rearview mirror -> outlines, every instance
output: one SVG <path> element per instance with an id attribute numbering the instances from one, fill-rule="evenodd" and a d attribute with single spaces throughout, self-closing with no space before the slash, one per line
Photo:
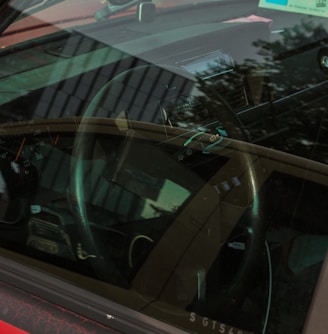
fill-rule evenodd
<path id="1" fill-rule="evenodd" d="M 150 22 L 154 21 L 156 8 L 155 4 L 151 2 L 141 2 L 138 6 L 137 15 L 139 23 L 140 22 Z"/>

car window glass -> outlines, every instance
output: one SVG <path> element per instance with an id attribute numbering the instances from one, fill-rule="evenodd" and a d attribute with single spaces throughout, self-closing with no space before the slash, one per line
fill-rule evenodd
<path id="1" fill-rule="evenodd" d="M 298 10 L 293 1 L 157 1 L 135 2 L 70 0 L 41 2 L 19 15 L 13 2 L 7 12 L 16 17 L 0 36 L 0 252 L 5 256 L 79 287 L 188 332 L 234 334 L 300 334 L 306 327 L 310 310 L 316 310 L 314 295 L 321 284 L 320 276 L 328 245 L 326 197 L 328 186 L 327 151 L 327 70 L 328 66 L 327 27 L 324 1 L 316 1 L 314 7 Z"/>

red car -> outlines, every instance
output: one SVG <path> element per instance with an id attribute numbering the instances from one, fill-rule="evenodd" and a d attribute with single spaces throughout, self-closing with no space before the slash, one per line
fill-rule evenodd
<path id="1" fill-rule="evenodd" d="M 322 334 L 328 329 L 326 313 L 327 297 L 328 196 L 327 41 L 326 4 L 322 1 L 300 7 L 292 0 L 168 1 L 98 0 L 11 0 L 0 3 L 0 333 L 117 333 Z"/>

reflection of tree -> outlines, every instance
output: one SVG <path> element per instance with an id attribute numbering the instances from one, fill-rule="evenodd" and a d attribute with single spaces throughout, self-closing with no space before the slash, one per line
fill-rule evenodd
<path id="1" fill-rule="evenodd" d="M 213 131 L 216 127 L 221 126 L 228 132 L 229 136 L 235 138 L 243 140 L 248 140 L 248 135 L 244 127 L 234 110 L 244 108 L 248 103 L 243 83 L 243 74 L 230 68 L 225 71 L 228 73 L 215 75 L 209 71 L 201 73 L 197 78 L 196 87 L 198 92 L 191 97 L 182 97 L 182 100 L 167 105 L 165 109 L 171 122 L 179 126 L 179 127 L 200 129 L 204 131 Z M 204 77 L 211 77 L 211 79 L 204 79 Z M 213 123 L 214 119 L 218 122 Z"/>
<path id="2" fill-rule="evenodd" d="M 283 65 L 279 73 L 280 79 L 279 81 L 280 87 L 276 87 L 284 94 L 308 87 L 318 82 L 317 71 L 317 52 L 316 48 L 327 38 L 327 33 L 322 25 L 316 25 L 310 21 L 302 21 L 300 25 L 297 25 L 289 29 L 285 29 L 281 34 L 281 40 L 276 41 L 271 44 L 273 55 L 275 62 L 280 61 Z"/>
<path id="3" fill-rule="evenodd" d="M 282 41 L 278 41 L 271 43 L 271 47 L 276 54 L 282 53 L 288 51 L 293 51 L 298 48 L 304 46 L 309 46 L 316 41 L 322 41 L 327 38 L 327 33 L 325 29 L 321 24 L 317 25 L 312 21 L 302 20 L 300 25 L 296 25 L 290 28 L 286 29 L 281 32 Z"/>
<path id="4" fill-rule="evenodd" d="M 254 59 L 248 59 L 242 64 L 236 65 L 233 70 L 221 74 L 213 75 L 212 69 L 198 77 L 197 88 L 200 94 L 191 101 L 190 99 L 182 106 L 176 106 L 167 109 L 170 119 L 181 126 L 188 127 L 195 127 L 200 124 L 208 123 L 215 118 L 226 129 L 230 137 L 253 141 L 263 145 L 321 161 L 328 162 L 328 154 L 326 146 L 328 142 L 327 97 L 323 86 L 316 92 L 313 87 L 326 80 L 325 74 L 319 66 L 317 58 L 318 50 L 325 41 L 327 33 L 322 25 L 316 25 L 311 21 L 302 21 L 300 24 L 284 30 L 276 41 L 269 42 L 260 40 L 255 42 L 261 62 Z M 262 104 L 261 117 L 250 123 L 242 123 L 238 115 L 246 110 Z M 212 79 L 202 79 L 209 76 Z"/>
<path id="5" fill-rule="evenodd" d="M 270 115 L 270 125 L 266 124 L 262 131 L 265 137 L 261 144 L 320 161 L 327 162 L 328 155 L 326 144 L 328 139 L 326 110 L 328 105 L 324 85 L 315 93 L 315 86 L 327 79 L 320 67 L 318 61 L 318 51 L 327 38 L 327 33 L 322 25 L 317 25 L 313 22 L 304 20 L 300 24 L 284 30 L 281 34 L 281 39 L 270 43 L 274 68 L 268 82 L 268 89 L 273 100 L 288 98 L 279 108 L 279 103 L 273 103 Z M 297 94 L 293 98 L 292 94 Z"/>

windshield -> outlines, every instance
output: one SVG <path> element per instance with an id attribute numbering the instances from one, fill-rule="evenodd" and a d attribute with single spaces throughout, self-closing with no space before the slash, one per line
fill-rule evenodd
<path id="1" fill-rule="evenodd" d="M 80 290 L 85 306 L 104 299 L 113 306 L 113 319 L 105 306 L 98 313 L 102 324 L 124 332 L 132 332 L 134 324 L 151 326 L 149 319 L 156 319 L 165 333 L 172 333 L 172 328 L 188 333 L 255 334 L 308 334 L 318 322 L 326 329 L 328 325 L 318 297 L 327 292 L 324 283 L 328 242 L 327 211 L 328 181 L 328 119 L 327 115 L 328 57 L 328 5 L 325 1 L 265 0 L 202 1 L 180 0 L 44 0 L 2 1 L 0 8 L 0 222 L 0 257 L 24 266 L 32 273 L 41 273 Z M 93 314 L 88 308 L 66 300 L 65 293 L 59 293 L 62 305 L 91 318 Z M 39 296 L 57 303 L 56 299 L 40 281 Z M 122 325 L 117 304 L 131 319 Z M 156 333 L 154 324 L 149 332 Z"/>

